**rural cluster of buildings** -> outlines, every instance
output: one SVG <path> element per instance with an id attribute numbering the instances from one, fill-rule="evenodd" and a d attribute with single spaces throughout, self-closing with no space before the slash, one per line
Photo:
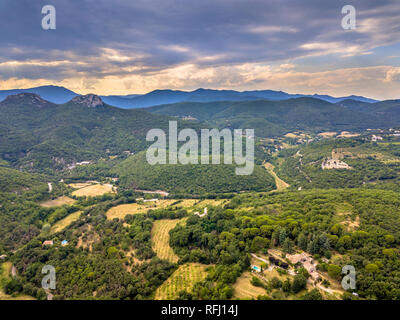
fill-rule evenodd
<path id="1" fill-rule="evenodd" d="M 54 245 L 54 241 L 52 240 L 48 240 L 44 241 L 42 245 L 45 246 L 52 246 Z M 67 240 L 63 240 L 62 242 L 61 240 L 61 246 L 66 247 L 64 246 L 68 245 L 68 241 Z"/>

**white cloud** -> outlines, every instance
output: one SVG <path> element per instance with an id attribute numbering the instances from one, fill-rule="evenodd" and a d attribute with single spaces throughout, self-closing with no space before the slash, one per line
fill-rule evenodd
<path id="1" fill-rule="evenodd" d="M 292 27 L 286 26 L 279 26 L 269 25 L 266 25 L 262 26 L 252 26 L 247 28 L 248 32 L 260 34 L 261 33 L 266 33 L 264 34 L 273 33 L 295 33 L 299 31 L 298 29 Z"/>
<path id="2" fill-rule="evenodd" d="M 282 90 L 291 93 L 318 94 L 329 94 L 335 96 L 342 96 L 356 94 L 378 99 L 393 99 L 400 98 L 400 68 L 389 66 L 381 66 L 339 69 L 326 71 L 312 72 L 300 72 L 290 68 L 273 67 L 265 64 L 248 63 L 234 66 L 200 67 L 194 64 L 186 64 L 147 74 L 108 75 L 101 79 L 92 77 L 88 74 L 76 75 L 53 84 L 64 86 L 80 93 L 116 94 L 139 93 L 145 93 L 155 89 L 177 89 L 192 90 L 199 87 L 241 90 L 265 89 Z M 19 87 L 30 87 L 48 84 L 48 80 L 44 79 L 33 80 L 12 78 L 2 82 L 2 89 L 9 89 Z"/>

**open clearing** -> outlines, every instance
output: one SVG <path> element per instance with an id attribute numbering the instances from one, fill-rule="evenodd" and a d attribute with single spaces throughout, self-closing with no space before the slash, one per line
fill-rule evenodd
<path id="1" fill-rule="evenodd" d="M 353 210 L 353 206 L 349 203 L 348 202 L 345 202 L 338 204 L 335 206 L 336 214 L 340 216 L 352 214 Z"/>
<path id="2" fill-rule="evenodd" d="M 288 133 L 284 135 L 285 137 L 292 138 L 298 138 L 298 135 L 294 133 Z"/>
<path id="3" fill-rule="evenodd" d="M 165 208 L 169 206 L 186 209 L 190 212 L 196 210 L 202 209 L 208 206 L 216 206 L 224 204 L 230 201 L 225 199 L 219 200 L 207 199 L 203 200 L 193 199 L 184 199 L 176 204 L 177 200 L 171 199 L 167 200 L 163 200 L 143 202 L 137 203 L 125 204 L 119 205 L 109 209 L 106 214 L 108 219 L 111 220 L 115 218 L 124 219 L 126 215 L 130 214 L 147 213 L 148 210 L 153 209 Z"/>
<path id="4" fill-rule="evenodd" d="M 86 183 L 72 183 L 67 185 L 75 189 L 80 189 L 91 185 L 93 184 L 89 183 L 85 182 Z"/>
<path id="5" fill-rule="evenodd" d="M 41 206 L 46 207 L 55 207 L 65 205 L 70 205 L 74 203 L 75 201 L 75 200 L 67 196 L 62 196 L 53 200 L 49 200 L 45 202 L 41 203 Z"/>
<path id="6" fill-rule="evenodd" d="M 348 132 L 346 131 L 342 131 L 340 135 L 338 137 L 348 138 L 355 137 L 359 136 L 360 134 Z"/>
<path id="7" fill-rule="evenodd" d="M 323 137 L 333 137 L 337 135 L 339 133 L 335 132 L 324 132 L 317 134 Z"/>
<path id="8" fill-rule="evenodd" d="M 233 287 L 235 292 L 234 294 L 234 298 L 241 299 L 255 299 L 260 295 L 266 295 L 266 291 L 263 288 L 254 286 L 250 282 L 253 276 L 250 272 L 244 272 L 237 280 L 234 285 Z"/>
<path id="9" fill-rule="evenodd" d="M 170 246 L 169 243 L 169 231 L 174 228 L 178 223 L 187 220 L 185 219 L 163 219 L 161 220 L 156 220 L 153 225 L 151 233 L 151 237 L 152 247 L 154 251 L 160 259 L 164 259 L 169 261 L 173 263 L 177 263 L 179 258 L 178 257 Z"/>
<path id="10" fill-rule="evenodd" d="M 79 219 L 80 215 L 81 215 L 82 211 L 78 211 L 69 215 L 61 220 L 57 222 L 52 226 L 50 230 L 50 234 L 54 234 L 61 231 L 68 226 L 73 222 Z"/>
<path id="11" fill-rule="evenodd" d="M 277 188 L 277 191 L 280 191 L 285 189 L 289 187 L 290 185 L 288 184 L 277 176 L 277 175 L 274 171 L 274 166 L 270 163 L 266 162 L 265 161 L 264 166 L 270 174 L 274 177 Z"/>
<path id="12" fill-rule="evenodd" d="M 205 279 L 207 275 L 206 268 L 209 266 L 196 263 L 188 263 L 181 266 L 156 290 L 155 296 L 155 300 L 172 300 L 177 298 L 179 292 L 184 290 L 190 293 L 196 283 Z"/>
<path id="13" fill-rule="evenodd" d="M 111 193 L 115 193 L 115 191 L 113 185 L 109 184 L 102 184 L 104 185 L 98 184 L 94 184 L 96 185 L 90 185 L 74 191 L 72 194 L 74 196 L 81 197 L 85 196 L 86 197 L 91 197 L 100 196 L 104 194 Z"/>
<path id="14" fill-rule="evenodd" d="M 211 199 L 206 199 L 201 201 L 195 206 L 208 206 L 206 205 L 215 206 L 219 206 L 228 202 L 230 200 L 222 199 L 217 200 Z"/>
<path id="15" fill-rule="evenodd" d="M 127 215 L 130 214 L 147 213 L 148 210 L 153 209 L 164 208 L 177 201 L 175 200 L 159 200 L 157 201 L 151 201 L 143 203 L 138 203 L 124 204 L 113 207 L 108 210 L 106 214 L 107 218 L 111 220 L 115 218 L 122 219 Z"/>
<path id="16" fill-rule="evenodd" d="M 349 217 L 345 220 L 341 222 L 340 223 L 340 224 L 345 226 L 347 231 L 350 232 L 355 230 L 359 227 L 360 223 L 360 219 L 359 216 L 355 216 L 357 217 L 353 220 Z"/>

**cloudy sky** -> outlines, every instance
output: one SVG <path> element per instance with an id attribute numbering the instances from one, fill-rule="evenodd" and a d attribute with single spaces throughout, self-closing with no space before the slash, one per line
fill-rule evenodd
<path id="1" fill-rule="evenodd" d="M 173 89 L 192 90 L 198 88 L 248 90 L 269 89 L 308 94 L 317 93 L 338 96 L 356 94 L 378 99 L 400 98 L 400 0 L 148 0 L 0 0 L 0 89 L 24 88 L 50 84 L 64 86 L 79 93 L 116 94 L 145 93 L 155 89 Z M 341 25 L 343 6 L 350 4 L 356 8 L 357 26 L 355 30 L 344 30 Z M 56 30 L 43 30 L 41 25 L 43 5 L 52 4 L 56 9 Z"/>

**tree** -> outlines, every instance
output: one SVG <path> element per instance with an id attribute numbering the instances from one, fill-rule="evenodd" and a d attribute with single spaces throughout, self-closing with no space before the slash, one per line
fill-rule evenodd
<path id="1" fill-rule="evenodd" d="M 271 287 L 275 289 L 281 288 L 283 284 L 281 280 L 280 281 L 277 277 L 273 277 L 270 281 Z"/>
<path id="2" fill-rule="evenodd" d="M 109 247 L 107 250 L 107 255 L 110 257 L 115 257 L 117 255 L 118 251 L 118 249 L 114 247 Z"/>
<path id="3" fill-rule="evenodd" d="M 250 282 L 253 286 L 261 287 L 265 286 L 264 285 L 260 279 L 254 276 L 253 276 Z"/>
<path id="4" fill-rule="evenodd" d="M 269 247 L 269 240 L 265 238 L 258 236 L 257 236 L 253 239 L 251 248 L 252 252 L 257 252 L 262 249 L 268 249 Z"/>
<path id="5" fill-rule="evenodd" d="M 295 293 L 297 293 L 305 289 L 307 282 L 306 278 L 303 275 L 299 274 L 294 277 L 292 285 L 292 291 Z"/>
<path id="6" fill-rule="evenodd" d="M 282 290 L 287 293 L 290 292 L 291 288 L 291 284 L 289 279 L 287 279 L 283 282 L 282 286 Z"/>
<path id="7" fill-rule="evenodd" d="M 384 255 L 390 258 L 396 257 L 397 255 L 395 249 L 383 249 L 382 252 Z"/>
<path id="8" fill-rule="evenodd" d="M 261 273 L 262 272 L 268 268 L 268 264 L 264 262 L 263 261 L 260 265 L 261 269 Z"/>
<path id="9" fill-rule="evenodd" d="M 323 300 L 323 298 L 321 294 L 318 289 L 314 289 L 308 292 L 304 295 L 302 296 L 302 300 Z"/>
<path id="10" fill-rule="evenodd" d="M 370 274 L 374 274 L 378 272 L 379 271 L 379 267 L 375 264 L 373 263 L 369 263 L 371 264 L 367 264 L 365 268 L 367 272 L 372 273 Z"/>
<path id="11" fill-rule="evenodd" d="M 21 283 L 16 279 L 12 279 L 6 284 L 4 289 L 5 289 L 6 294 L 11 295 L 9 294 L 17 293 L 21 292 L 23 288 L 22 287 Z"/>
<path id="12" fill-rule="evenodd" d="M 293 243 L 291 239 L 287 238 L 284 241 L 282 246 L 283 252 L 291 254 L 294 252 L 293 247 Z"/>
<path id="13" fill-rule="evenodd" d="M 281 246 L 284 242 L 287 236 L 286 230 L 287 229 L 283 228 L 279 230 L 279 235 L 278 237 L 279 243 Z"/>
<path id="14" fill-rule="evenodd" d="M 186 290 L 183 290 L 178 293 L 178 299 L 181 300 L 193 300 L 193 296 L 192 294 L 187 292 Z"/>
<path id="15" fill-rule="evenodd" d="M 328 267 L 328 275 L 333 278 L 339 280 L 341 277 L 341 270 L 340 266 L 334 264 L 330 264 Z"/>
<path id="16" fill-rule="evenodd" d="M 301 233 L 298 238 L 298 242 L 297 240 L 298 245 L 301 249 L 305 251 L 307 250 L 307 246 L 308 242 L 307 237 L 302 233 Z"/>
<path id="17" fill-rule="evenodd" d="M 298 272 L 298 274 L 302 274 L 307 280 L 310 276 L 309 272 L 303 267 L 301 267 Z"/>
<path id="18" fill-rule="evenodd" d="M 42 228 L 42 232 L 45 234 L 49 233 L 51 227 L 50 224 L 46 223 L 47 224 L 44 224 Z"/>

